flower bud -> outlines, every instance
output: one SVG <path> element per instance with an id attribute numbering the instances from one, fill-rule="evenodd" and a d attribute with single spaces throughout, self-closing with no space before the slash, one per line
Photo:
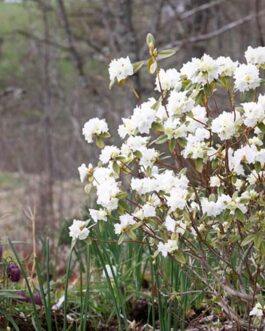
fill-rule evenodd
<path id="1" fill-rule="evenodd" d="M 41 306 L 42 305 L 42 301 L 40 293 L 35 293 L 34 296 L 34 301 L 36 305 L 40 305 Z"/>
<path id="2" fill-rule="evenodd" d="M 19 295 L 18 301 L 21 302 L 31 303 L 32 301 L 31 299 L 26 292 L 27 291 L 21 290 L 19 291 L 18 291 L 15 293 Z M 34 303 L 41 306 L 42 304 L 41 296 L 39 292 L 36 292 L 33 296 Z"/>
<path id="3" fill-rule="evenodd" d="M 155 45 L 155 41 L 154 36 L 150 33 L 148 33 L 146 39 L 146 43 L 149 49 L 153 50 Z"/>
<path id="4" fill-rule="evenodd" d="M 17 264 L 15 263 L 10 263 L 7 268 L 7 275 L 9 279 L 13 282 L 18 282 L 20 279 L 20 275 L 21 273 L 19 268 Z"/>

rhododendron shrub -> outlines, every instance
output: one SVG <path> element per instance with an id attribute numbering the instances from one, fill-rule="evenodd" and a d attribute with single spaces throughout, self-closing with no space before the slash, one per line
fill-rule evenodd
<path id="1" fill-rule="evenodd" d="M 147 42 L 150 56 L 148 60 L 132 64 L 129 57 L 111 61 L 109 69 L 111 85 L 115 83 L 132 85 L 131 75 L 146 65 L 154 80 L 154 94 L 147 100 L 140 100 L 128 118 L 122 118 L 118 131 L 120 142 L 116 147 L 107 143 L 107 139 L 110 135 L 106 121 L 102 119 L 91 119 L 84 125 L 83 134 L 88 143 L 95 142 L 101 150 L 98 163 L 79 166 L 81 182 L 86 183 L 86 190 L 95 189 L 99 209 L 90 209 L 91 218 L 88 223 L 76 223 L 70 228 L 75 238 L 84 239 L 94 233 L 93 225 L 99 222 L 111 222 L 121 244 L 126 239 L 135 240 L 138 234 L 152 247 L 154 261 L 159 254 L 166 259 L 174 259 L 203 285 L 210 304 L 219 306 L 224 313 L 242 327 L 264 328 L 265 322 L 264 296 L 265 274 L 264 270 L 265 260 L 265 190 L 265 149 L 264 145 L 265 125 L 265 99 L 264 88 L 265 48 L 248 48 L 245 55 L 246 63 L 233 62 L 229 57 L 212 58 L 208 55 L 192 59 L 179 70 L 173 69 L 163 70 L 159 65 L 159 60 L 172 55 L 173 51 L 158 51 L 153 36 L 148 35 Z M 89 231 L 84 230 L 84 226 L 89 227 Z"/>

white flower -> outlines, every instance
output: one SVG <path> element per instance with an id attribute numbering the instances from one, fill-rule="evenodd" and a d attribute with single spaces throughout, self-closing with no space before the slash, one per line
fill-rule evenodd
<path id="1" fill-rule="evenodd" d="M 265 118 L 265 105 L 262 105 L 264 104 L 257 102 L 259 103 L 252 102 L 248 102 L 242 104 L 244 111 L 244 124 L 249 127 L 254 127 L 257 123 L 262 122 Z M 260 99 L 258 100 L 263 100 L 261 99 Z"/>
<path id="2" fill-rule="evenodd" d="M 116 78 L 119 83 L 122 80 L 126 79 L 127 77 L 133 75 L 133 66 L 128 56 L 125 58 L 113 59 L 109 65 L 109 74 L 111 83 L 112 85 L 115 81 Z"/>
<path id="3" fill-rule="evenodd" d="M 246 145 L 236 150 L 229 158 L 229 165 L 231 169 L 239 175 L 243 175 L 244 174 L 244 170 L 242 164 L 240 163 L 245 162 L 248 164 L 254 164 L 256 159 L 257 153 L 257 149 L 255 145 Z"/>
<path id="4" fill-rule="evenodd" d="M 140 151 L 142 155 L 140 159 L 139 164 L 145 168 L 151 167 L 153 165 L 157 158 L 159 154 L 158 153 L 154 148 L 150 149 L 146 148 L 141 148 Z"/>
<path id="5" fill-rule="evenodd" d="M 82 131 L 83 136 L 84 134 L 85 139 L 88 143 L 92 143 L 94 134 L 96 136 L 104 133 L 108 133 L 108 126 L 105 119 L 93 118 L 87 122 L 85 123 L 83 128 Z"/>
<path id="6" fill-rule="evenodd" d="M 209 139 L 210 137 L 210 132 L 207 130 L 203 128 L 197 128 L 196 133 L 195 131 L 195 136 L 197 140 L 198 141 L 202 141 L 206 139 Z"/>
<path id="7" fill-rule="evenodd" d="M 176 118 L 169 117 L 164 123 L 164 132 L 168 137 L 170 139 L 174 137 L 175 138 L 185 137 L 187 133 L 187 128 L 185 124 L 180 121 L 180 119 Z"/>
<path id="8" fill-rule="evenodd" d="M 136 192 L 141 195 L 144 194 L 149 193 L 155 190 L 156 188 L 156 179 L 152 178 L 144 178 L 140 179 L 136 178 L 132 178 L 131 181 L 131 186 L 132 190 L 138 191 Z"/>
<path id="9" fill-rule="evenodd" d="M 244 181 L 240 179 L 236 179 L 235 184 L 234 182 L 234 186 L 235 186 L 237 191 L 241 191 L 240 190 L 242 187 L 244 183 Z"/>
<path id="10" fill-rule="evenodd" d="M 220 214 L 222 212 L 219 210 L 217 210 L 216 206 L 216 202 L 212 201 L 210 201 L 206 198 L 202 198 L 201 201 L 202 210 L 204 214 L 206 214 L 211 217 L 212 216 L 214 217 Z"/>
<path id="11" fill-rule="evenodd" d="M 156 120 L 156 114 L 155 110 L 150 107 L 152 107 L 154 103 L 154 99 L 150 98 L 149 101 L 143 103 L 138 107 L 135 108 L 132 116 L 131 119 L 135 128 L 142 134 L 148 134 L 153 122 Z"/>
<path id="12" fill-rule="evenodd" d="M 203 107 L 199 105 L 196 105 L 192 110 L 192 116 L 188 117 L 187 118 L 188 123 L 187 127 L 188 131 L 192 133 L 196 132 L 196 129 L 199 128 L 204 128 L 207 123 L 208 120 L 206 111 L 205 107 Z"/>
<path id="13" fill-rule="evenodd" d="M 252 48 L 250 45 L 245 53 L 245 57 L 248 63 L 250 63 L 256 65 L 261 65 L 265 64 L 265 47 L 262 47 Z"/>
<path id="14" fill-rule="evenodd" d="M 192 83 L 197 84 L 208 84 L 217 79 L 218 79 L 220 72 L 220 68 L 217 61 L 216 61 L 208 55 L 206 54 L 205 53 L 201 59 L 195 58 L 194 58 L 189 62 L 185 64 L 184 64 L 181 70 L 181 74 L 187 77 Z"/>
<path id="15" fill-rule="evenodd" d="M 87 223 L 83 221 L 74 219 L 73 222 L 73 223 L 69 228 L 69 236 L 74 240 L 78 240 L 76 239 L 82 240 L 86 239 L 88 236 L 90 231 L 86 228 L 86 225 Z"/>
<path id="16" fill-rule="evenodd" d="M 217 200 L 216 202 L 208 200 L 207 198 L 203 197 L 201 200 L 201 204 L 203 213 L 204 213 L 211 217 L 211 216 L 214 217 L 219 215 L 226 209 L 227 203 L 229 203 L 231 201 L 231 197 L 230 197 L 226 195 L 222 194 Z"/>
<path id="17" fill-rule="evenodd" d="M 134 220 L 133 216 L 128 214 L 124 214 L 119 217 L 120 223 L 114 224 L 114 229 L 115 233 L 119 235 L 120 234 L 125 231 L 126 231 L 129 226 L 135 224 L 136 222 Z"/>
<path id="18" fill-rule="evenodd" d="M 171 232 L 175 232 L 176 222 L 171 216 L 167 215 L 166 220 L 165 218 L 165 222 L 164 224 L 167 230 Z"/>
<path id="19" fill-rule="evenodd" d="M 89 212 L 91 217 L 95 223 L 96 223 L 101 220 L 106 222 L 107 220 L 107 212 L 103 209 L 95 210 L 97 209 L 89 209 Z"/>
<path id="20" fill-rule="evenodd" d="M 170 116 L 180 115 L 191 111 L 195 104 L 195 102 L 192 98 L 188 97 L 186 92 L 182 92 L 172 91 L 171 92 L 168 99 L 167 109 Z"/>
<path id="21" fill-rule="evenodd" d="M 222 112 L 218 117 L 213 120 L 212 125 L 212 131 L 217 134 L 220 138 L 221 140 L 225 140 L 229 139 L 235 135 L 241 122 L 241 120 L 239 112 L 236 112 L 235 120 L 234 117 L 234 113 L 230 112 Z"/>
<path id="22" fill-rule="evenodd" d="M 99 185 L 97 187 L 97 203 L 107 209 L 107 211 L 112 211 L 118 208 L 118 200 L 116 197 L 119 192 L 120 192 L 119 185 L 114 179 L 108 179 L 107 181 L 103 182 Z"/>
<path id="23" fill-rule="evenodd" d="M 181 154 L 186 158 L 199 159 L 197 158 L 203 159 L 206 154 L 207 154 L 208 144 L 200 141 L 197 137 L 190 134 L 189 134 L 187 138 L 187 144 L 183 150 L 182 150 Z"/>
<path id="24" fill-rule="evenodd" d="M 221 183 L 220 178 L 217 176 L 213 176 L 211 177 L 210 178 L 210 187 L 220 187 Z"/>
<path id="25" fill-rule="evenodd" d="M 244 204 L 241 203 L 241 199 L 239 197 L 235 197 L 237 198 L 234 198 L 227 202 L 226 208 L 230 210 L 230 214 L 233 215 L 235 214 L 236 209 L 238 209 L 244 214 L 246 213 L 248 209 L 247 208 Z"/>
<path id="26" fill-rule="evenodd" d="M 236 69 L 234 74 L 235 82 L 235 88 L 241 92 L 244 92 L 257 88 L 260 84 L 259 70 L 257 69 L 255 65 L 251 64 L 242 64 L 237 68 Z"/>
<path id="27" fill-rule="evenodd" d="M 258 146 L 262 146 L 263 144 L 262 140 L 257 137 L 258 136 L 253 136 L 251 139 L 250 137 L 248 141 L 251 146 L 252 144 Z"/>
<path id="28" fill-rule="evenodd" d="M 238 65 L 238 62 L 236 62 L 232 61 L 230 57 L 226 57 L 220 56 L 222 57 L 218 57 L 216 61 L 219 66 L 219 71 L 221 75 L 228 77 L 232 77 L 234 74 L 234 72 Z"/>
<path id="29" fill-rule="evenodd" d="M 127 136 L 125 135 L 130 135 L 128 136 L 135 135 L 136 133 L 136 128 L 134 123 L 131 118 L 122 118 L 122 120 L 123 124 L 119 125 L 118 132 L 119 136 L 123 139 Z"/>
<path id="30" fill-rule="evenodd" d="M 175 221 L 171 216 L 167 215 L 166 219 L 164 224 L 166 228 L 169 232 L 177 233 L 183 235 L 185 232 L 186 228 L 186 224 L 181 221 Z"/>
<path id="31" fill-rule="evenodd" d="M 82 165 L 78 167 L 78 169 L 80 177 L 80 181 L 83 183 L 89 174 L 93 169 L 93 167 L 91 163 L 88 166 L 88 167 L 83 163 Z"/>
<path id="32" fill-rule="evenodd" d="M 175 232 L 181 234 L 179 235 L 183 235 L 185 233 L 186 229 L 186 225 L 185 223 L 181 221 L 177 221 L 176 228 Z"/>
<path id="33" fill-rule="evenodd" d="M 96 167 L 94 170 L 93 174 L 94 182 L 93 180 L 93 185 L 97 187 L 98 186 L 101 184 L 103 184 L 108 181 L 113 179 L 113 173 L 112 169 L 104 167 Z"/>
<path id="34" fill-rule="evenodd" d="M 144 220 L 146 218 L 155 217 L 156 215 L 156 208 L 149 203 L 147 203 L 143 205 L 141 209 L 140 209 L 133 213 L 135 217 L 141 220 Z"/>
<path id="35" fill-rule="evenodd" d="M 183 210 L 185 208 L 187 199 L 187 193 L 188 193 L 186 189 L 178 188 L 180 187 L 175 187 L 171 190 L 170 195 L 167 199 L 167 204 L 170 208 L 171 211 L 175 211 L 177 209 Z"/>
<path id="36" fill-rule="evenodd" d="M 189 181 L 185 175 L 182 175 L 179 177 L 176 176 L 173 171 L 167 170 L 161 174 L 158 174 L 154 176 L 156 179 L 156 191 L 162 191 L 166 193 L 171 194 L 172 188 L 176 187 L 182 190 L 187 190 Z"/>
<path id="37" fill-rule="evenodd" d="M 260 162 L 261 166 L 263 167 L 265 163 L 265 150 L 264 148 L 262 149 L 261 150 L 257 152 L 255 159 L 255 162 Z"/>
<path id="38" fill-rule="evenodd" d="M 169 254 L 167 253 L 172 253 L 174 251 L 178 249 L 178 242 L 175 240 L 169 240 L 165 243 L 159 242 L 158 247 L 158 251 L 165 257 Z"/>
<path id="39" fill-rule="evenodd" d="M 132 152 L 134 152 L 142 150 L 145 149 L 149 139 L 148 137 L 136 136 L 130 136 L 127 140 L 122 146 L 121 148 L 121 152 L 122 154 L 127 156 Z"/>
<path id="40" fill-rule="evenodd" d="M 163 91 L 167 91 L 172 89 L 179 90 L 181 89 L 181 83 L 180 76 L 179 72 L 175 69 L 169 69 L 165 71 L 164 69 L 160 69 L 159 72 L 159 81 L 157 76 L 156 78 L 156 83 L 155 81 L 156 86 L 155 90 L 161 92 L 160 83 L 162 88 Z"/>
<path id="41" fill-rule="evenodd" d="M 105 146 L 102 150 L 100 155 L 99 157 L 100 161 L 104 164 L 107 164 L 110 160 L 114 159 L 119 155 L 120 151 L 118 147 L 114 146 Z"/>
<path id="42" fill-rule="evenodd" d="M 117 268 L 113 265 L 111 265 L 111 266 L 107 264 L 106 266 L 105 264 L 105 269 L 103 269 L 102 276 L 103 278 L 107 278 L 107 276 L 111 279 L 115 277 L 117 274 Z"/>
<path id="43" fill-rule="evenodd" d="M 254 316 L 259 318 L 263 317 L 263 309 L 264 309 L 260 303 L 257 303 L 250 312 L 249 314 L 250 316 Z"/>
<path id="44" fill-rule="evenodd" d="M 261 178 L 262 177 L 262 173 L 259 173 L 259 175 L 255 169 L 247 178 L 248 183 L 251 185 L 254 185 L 258 180 L 260 175 Z M 263 177 L 265 174 L 264 172 Z"/>

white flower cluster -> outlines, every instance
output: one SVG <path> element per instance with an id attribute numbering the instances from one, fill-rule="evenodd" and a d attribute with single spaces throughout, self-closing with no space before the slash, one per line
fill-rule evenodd
<path id="1" fill-rule="evenodd" d="M 105 119 L 99 120 L 101 119 L 95 118 L 93 118 L 84 124 L 84 126 L 82 132 L 85 138 L 85 139 L 88 143 L 92 143 L 93 141 L 93 137 L 96 136 L 101 136 L 99 135 L 108 133 L 108 126 Z"/>
<path id="2" fill-rule="evenodd" d="M 251 93 L 261 84 L 260 71 L 264 62 L 263 50 L 250 48 L 246 52 L 247 64 L 240 64 L 226 57 L 220 57 L 215 60 L 206 54 L 200 59 L 193 59 L 182 67 L 179 72 L 175 69 L 159 70 L 156 78 L 154 90 L 161 95 L 156 99 L 152 98 L 135 107 L 130 117 L 123 118 L 118 130 L 121 141 L 120 146 L 108 145 L 101 150 L 98 166 L 82 164 L 79 168 L 81 182 L 89 181 L 96 190 L 98 209 L 90 209 L 91 220 L 95 223 L 102 221 L 106 222 L 110 217 L 115 219 L 114 232 L 121 237 L 133 237 L 133 233 L 140 229 L 154 240 L 158 252 L 164 256 L 178 254 L 183 238 L 194 239 L 210 225 L 207 236 L 212 236 L 227 232 L 234 219 L 248 219 L 249 214 L 262 200 L 262 186 L 265 180 L 265 150 L 264 146 L 265 124 L 265 96 L 257 92 Z M 83 133 L 88 144 L 95 138 L 107 138 L 108 128 L 106 121 L 96 118 L 88 121 L 84 126 Z M 109 67 L 111 80 L 122 80 L 133 73 L 131 62 L 127 59 L 113 60 Z M 251 99 L 245 98 L 245 102 L 238 103 L 236 95 L 246 91 L 251 95 Z M 219 87 L 223 97 L 218 99 L 216 91 Z M 222 99 L 227 96 L 227 103 Z"/>
<path id="3" fill-rule="evenodd" d="M 89 231 L 86 226 L 87 224 L 88 223 L 83 221 L 74 219 L 73 222 L 73 223 L 69 228 L 69 236 L 74 240 L 78 240 L 76 239 L 82 240 L 86 239 L 88 236 L 90 231 Z"/>
<path id="4" fill-rule="evenodd" d="M 128 56 L 125 58 L 121 58 L 112 60 L 109 66 L 109 74 L 111 83 L 112 85 L 115 81 L 116 80 L 119 82 L 125 79 L 129 76 L 133 75 L 133 66 Z"/>
<path id="5" fill-rule="evenodd" d="M 263 317 L 264 315 L 264 311 L 265 307 L 261 307 L 263 306 L 259 303 L 257 303 L 250 312 L 250 314 L 248 315 L 255 317 L 259 318 L 259 319 Z"/>

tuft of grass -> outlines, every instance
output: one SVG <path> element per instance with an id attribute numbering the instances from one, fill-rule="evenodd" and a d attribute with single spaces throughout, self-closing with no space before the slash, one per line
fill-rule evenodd
<path id="1" fill-rule="evenodd" d="M 25 40 L 16 33 L 17 30 L 21 30 L 26 29 L 27 25 L 29 21 L 29 16 L 28 9 L 22 4 L 12 4 L 0 3 L 0 45 L 1 49 L 0 58 L 0 82 L 2 86 L 2 81 L 12 76 L 12 79 L 20 77 L 22 73 L 20 64 L 21 60 L 24 55 L 25 45 Z"/>
<path id="2" fill-rule="evenodd" d="M 7 172 L 0 172 L 0 189 L 5 190 L 14 189 L 19 187 L 23 184 L 23 180 L 15 174 Z"/>

